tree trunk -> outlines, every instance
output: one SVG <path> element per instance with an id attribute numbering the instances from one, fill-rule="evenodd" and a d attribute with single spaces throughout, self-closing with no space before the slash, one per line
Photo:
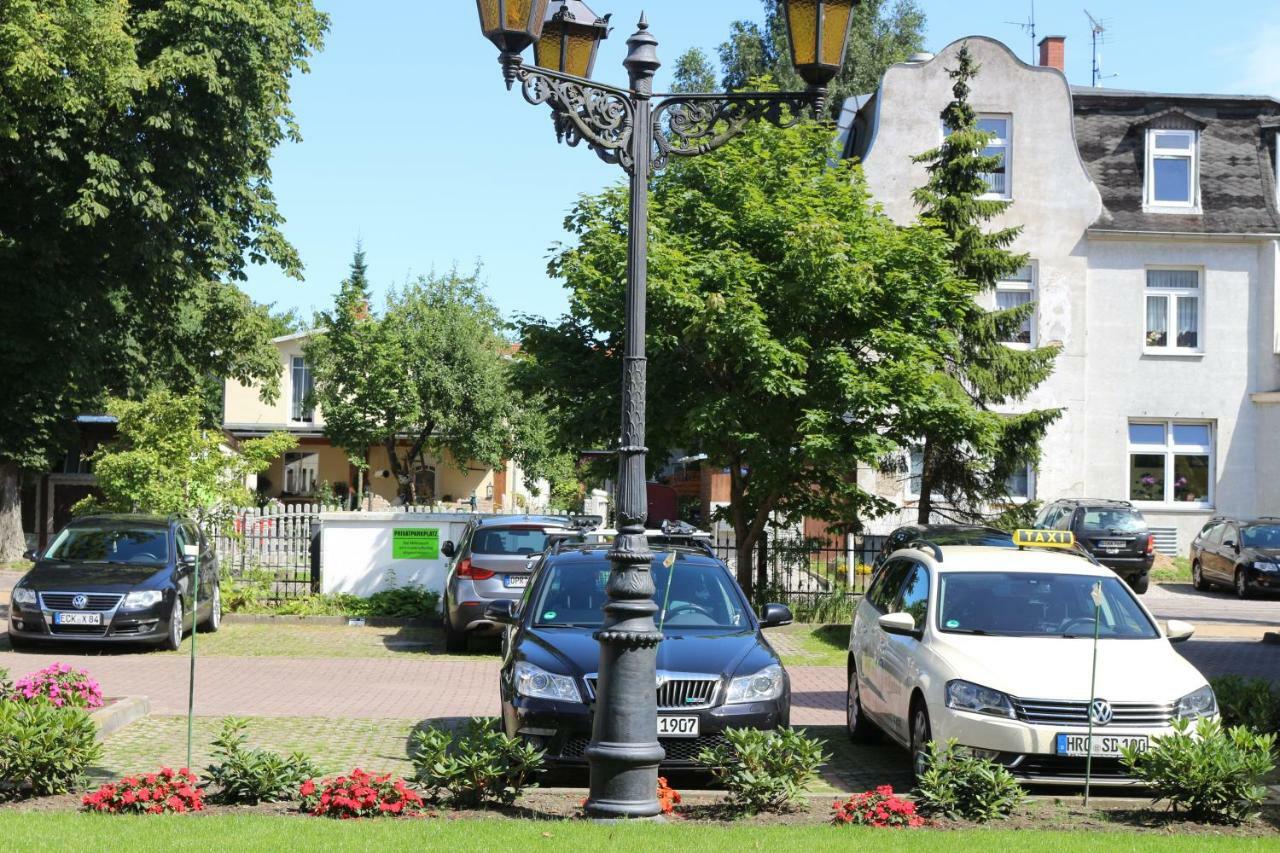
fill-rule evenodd
<path id="1" fill-rule="evenodd" d="M 921 525 L 929 525 L 932 513 L 932 504 L 931 497 L 933 485 L 932 481 L 931 460 L 932 440 L 926 440 L 922 452 L 922 457 L 920 491 L 918 506 L 917 523 Z"/>
<path id="2" fill-rule="evenodd" d="M 397 494 L 405 506 L 411 506 L 414 500 L 414 485 L 398 453 L 397 438 L 394 436 L 383 441 L 388 458 L 388 464 L 393 477 L 397 484 Z"/>
<path id="3" fill-rule="evenodd" d="M 12 562 L 21 558 L 26 548 L 25 536 L 22 527 L 21 502 L 21 470 L 17 465 L 6 463 L 0 465 L 0 563 Z"/>

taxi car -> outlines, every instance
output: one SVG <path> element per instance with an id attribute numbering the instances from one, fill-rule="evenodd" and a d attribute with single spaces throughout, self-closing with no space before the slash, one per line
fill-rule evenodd
<path id="1" fill-rule="evenodd" d="M 1119 759 L 1124 746 L 1147 749 L 1155 739 L 1172 731 L 1173 720 L 1217 716 L 1217 701 L 1206 679 L 1170 645 L 1191 638 L 1193 626 L 1173 620 L 1161 627 L 1126 584 L 1111 571 L 1075 551 L 1054 551 L 1043 548 L 942 547 L 922 541 L 891 556 L 856 610 L 848 647 L 847 729 L 853 740 L 884 734 L 910 751 L 913 772 L 918 775 L 927 767 L 927 744 L 954 740 L 975 754 L 1003 764 L 1024 784 L 1072 784 L 1084 781 L 1086 758 L 1091 752 L 1094 784 L 1133 784 Z M 1074 549 L 1074 538 L 1068 531 L 1016 531 L 1015 543 Z M 1096 687 L 1091 689 L 1095 632 L 1097 637 Z"/>

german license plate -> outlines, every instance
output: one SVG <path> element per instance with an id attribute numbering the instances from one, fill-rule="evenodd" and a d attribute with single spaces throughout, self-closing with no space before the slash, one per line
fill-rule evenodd
<path id="1" fill-rule="evenodd" d="M 1128 543 L 1123 541 L 1105 540 L 1100 543 L 1102 549 L 1118 551 L 1128 547 Z"/>
<path id="2" fill-rule="evenodd" d="M 1124 748 L 1131 747 L 1141 752 L 1148 751 L 1150 744 L 1149 737 L 1145 735 L 1140 736 L 1128 735 L 1100 735 L 1095 733 L 1092 737 L 1092 757 L 1116 758 L 1121 756 Z M 1056 754 L 1075 757 L 1085 757 L 1090 754 L 1089 745 L 1090 737 L 1086 734 L 1057 734 Z"/>
<path id="3" fill-rule="evenodd" d="M 528 575 L 504 575 L 504 586 L 507 588 L 525 588 L 528 583 Z"/>
<path id="4" fill-rule="evenodd" d="M 97 626 L 102 624 L 102 615 L 99 613 L 67 613 L 59 612 L 54 614 L 54 622 L 58 625 Z"/>
<path id="5" fill-rule="evenodd" d="M 699 736 L 699 718 L 695 716 L 658 716 L 658 736 L 670 738 L 695 738 Z"/>

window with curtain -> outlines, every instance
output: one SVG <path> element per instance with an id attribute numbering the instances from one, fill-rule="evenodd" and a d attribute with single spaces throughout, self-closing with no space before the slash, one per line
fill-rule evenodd
<path id="1" fill-rule="evenodd" d="M 1001 161 L 994 171 L 984 174 L 983 177 L 989 189 L 988 196 L 1006 199 L 1011 198 L 1011 172 L 1012 150 L 1011 117 L 998 115 L 982 115 L 977 117 L 977 128 L 992 137 L 983 152 L 985 156 L 998 157 Z M 944 137 L 948 136 L 952 130 L 944 124 L 942 129 Z"/>
<path id="2" fill-rule="evenodd" d="M 314 382 L 312 373 L 304 358 L 296 356 L 292 358 L 291 393 L 291 417 L 292 421 L 308 423 L 314 421 L 314 409 L 311 399 L 314 388 Z"/>
<path id="3" fill-rule="evenodd" d="M 1205 508 L 1212 507 L 1215 478 L 1215 456 L 1213 444 L 1213 424 L 1205 422 L 1154 421 L 1134 421 L 1129 424 L 1128 445 L 1130 461 L 1129 499 L 1136 502 L 1189 505 Z"/>
<path id="4" fill-rule="evenodd" d="M 1150 129 L 1148 133 L 1146 148 L 1146 206 L 1158 212 L 1163 208 L 1170 208 L 1177 212 L 1187 213 L 1198 205 L 1198 132 L 1193 130 Z"/>
<path id="5" fill-rule="evenodd" d="M 1201 273 L 1193 269 L 1148 269 L 1145 296 L 1145 337 L 1144 344 L 1146 351 L 1156 353 L 1198 353 L 1202 351 L 1201 308 Z"/>
<path id="6" fill-rule="evenodd" d="M 1035 272 L 1031 265 L 1026 265 L 1008 280 L 997 283 L 996 306 L 998 310 L 1006 310 L 1023 306 L 1032 302 L 1036 299 Z M 1012 335 L 1003 341 L 1008 344 L 1029 346 L 1033 344 L 1036 315 L 1034 311 Z"/>

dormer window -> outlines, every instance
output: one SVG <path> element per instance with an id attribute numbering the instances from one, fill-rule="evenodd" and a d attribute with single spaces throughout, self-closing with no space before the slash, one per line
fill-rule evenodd
<path id="1" fill-rule="evenodd" d="M 1146 182 L 1145 205 L 1150 211 L 1185 213 L 1194 211 L 1199 205 L 1199 132 L 1194 130 L 1148 129 L 1147 134 L 1146 157 Z"/>

